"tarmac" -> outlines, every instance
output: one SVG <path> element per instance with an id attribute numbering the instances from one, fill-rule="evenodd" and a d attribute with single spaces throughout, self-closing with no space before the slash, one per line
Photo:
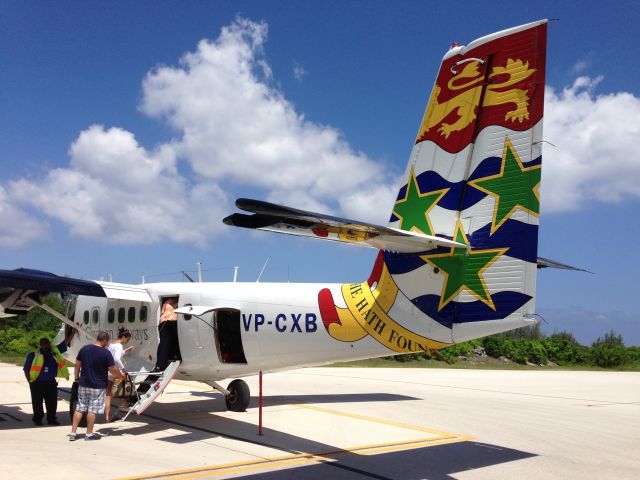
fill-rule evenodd
<path id="1" fill-rule="evenodd" d="M 0 364 L 0 447 L 3 455 L 1 478 L 16 479 L 53 475 L 65 479 L 193 479 L 197 478 L 294 479 L 567 479 L 640 479 L 640 372 L 421 369 L 413 368 L 310 368 L 263 375 L 264 402 L 262 435 L 258 435 L 258 378 L 247 378 L 253 397 L 249 410 L 241 413 L 226 411 L 222 396 L 204 384 L 175 380 L 145 414 L 120 422 L 97 425 L 96 430 L 103 436 L 99 442 L 67 441 L 69 427 L 68 400 L 69 381 L 59 383 L 58 419 L 64 425 L 36 427 L 31 420 L 32 411 L 28 385 L 19 366 Z"/>

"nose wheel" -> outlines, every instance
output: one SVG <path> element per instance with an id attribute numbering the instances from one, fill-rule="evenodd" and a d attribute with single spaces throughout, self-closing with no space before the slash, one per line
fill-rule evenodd
<path id="1" fill-rule="evenodd" d="M 243 380 L 238 379 L 231 381 L 227 388 L 229 395 L 225 396 L 225 401 L 227 409 L 231 411 L 242 412 L 246 410 L 250 402 L 250 390 L 247 384 Z"/>

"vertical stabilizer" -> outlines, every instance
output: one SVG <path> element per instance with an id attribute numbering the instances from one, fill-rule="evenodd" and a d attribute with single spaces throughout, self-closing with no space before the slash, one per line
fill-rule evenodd
<path id="1" fill-rule="evenodd" d="M 546 21 L 539 21 L 486 36 L 466 46 L 454 46 L 444 57 L 415 142 L 389 224 L 391 228 L 448 238 L 468 247 L 442 247 L 418 253 L 380 252 L 369 280 L 360 284 L 343 284 L 338 303 L 334 302 L 337 293 L 325 288 L 318 296 L 323 322 L 329 334 L 338 340 L 352 342 L 369 336 L 387 348 L 398 353 L 441 348 L 449 344 L 501 332 L 533 323 L 536 271 L 546 39 Z"/>
<path id="2" fill-rule="evenodd" d="M 547 21 L 539 21 L 483 37 L 466 46 L 453 47 L 444 57 L 413 148 L 405 176 L 389 223 L 391 227 L 446 237 L 469 244 L 470 249 L 442 249 L 418 255 L 384 254 L 385 264 L 401 292 L 427 317 L 452 330 L 452 341 L 461 341 L 527 324 L 534 310 L 541 161 L 541 150 Z"/>

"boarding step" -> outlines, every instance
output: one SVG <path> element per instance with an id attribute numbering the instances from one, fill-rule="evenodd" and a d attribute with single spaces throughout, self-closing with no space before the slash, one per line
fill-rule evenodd
<path id="1" fill-rule="evenodd" d="M 137 391 L 138 399 L 136 403 L 131 407 L 123 419 L 124 422 L 131 413 L 139 415 L 143 413 L 163 392 L 166 387 L 175 376 L 181 363 L 178 359 L 170 363 L 164 371 L 160 372 L 151 372 L 140 384 Z"/>

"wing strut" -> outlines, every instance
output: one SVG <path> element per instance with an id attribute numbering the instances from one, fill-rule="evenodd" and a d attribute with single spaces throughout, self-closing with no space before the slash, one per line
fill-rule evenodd
<path id="1" fill-rule="evenodd" d="M 97 337 L 81 326 L 76 324 L 65 316 L 58 312 L 50 306 L 43 303 L 35 300 L 30 297 L 26 296 L 21 300 L 25 303 L 33 307 L 39 307 L 71 327 L 77 330 L 85 335 L 95 341 Z"/>

